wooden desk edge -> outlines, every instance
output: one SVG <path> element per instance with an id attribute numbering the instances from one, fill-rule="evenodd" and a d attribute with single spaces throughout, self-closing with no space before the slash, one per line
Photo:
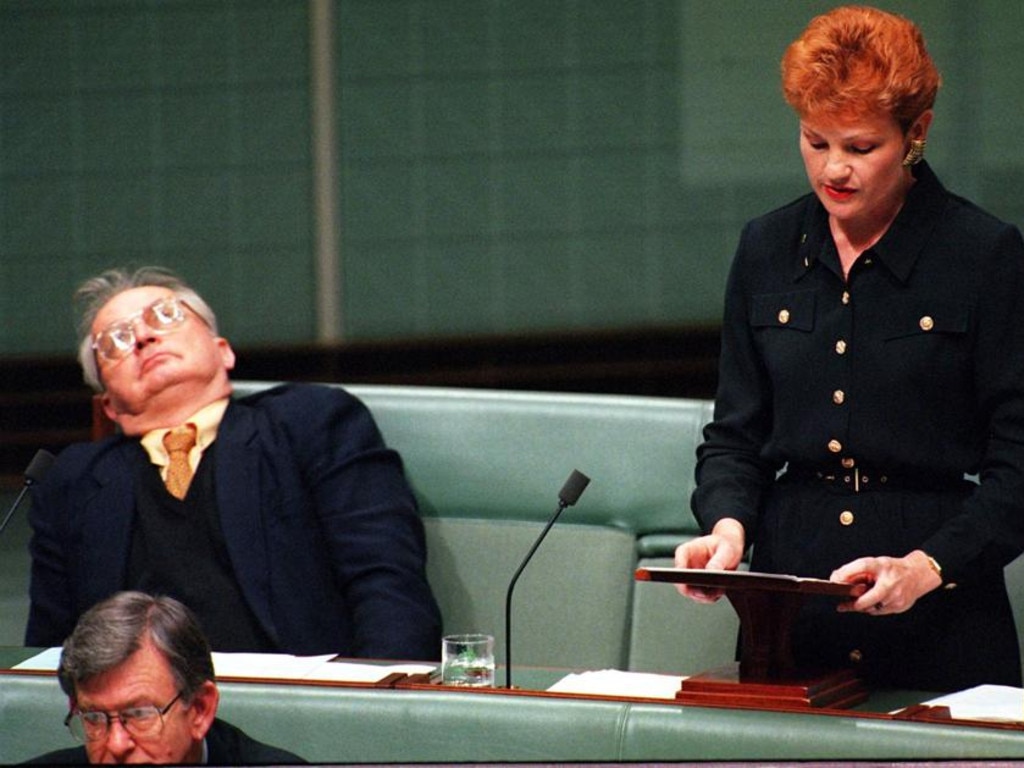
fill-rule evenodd
<path id="1" fill-rule="evenodd" d="M 774 706 L 768 707 L 751 704 L 704 702 L 694 704 L 671 699 L 614 695 L 568 693 L 516 688 L 509 689 L 500 687 L 478 688 L 442 685 L 430 674 L 393 672 L 374 682 L 304 679 L 299 678 L 217 677 L 218 682 L 249 684 L 296 685 L 350 689 L 429 691 L 443 691 L 481 695 L 507 695 L 529 698 L 541 698 L 586 701 L 606 701 L 693 708 L 723 709 L 854 718 L 863 720 L 915 722 L 1003 730 L 1024 731 L 1024 721 L 964 719 L 953 718 L 948 707 L 915 704 L 893 712 L 868 712 L 856 710 L 825 707 Z M 54 670 L 0 669 L 0 676 L 23 677 L 57 677 Z"/>

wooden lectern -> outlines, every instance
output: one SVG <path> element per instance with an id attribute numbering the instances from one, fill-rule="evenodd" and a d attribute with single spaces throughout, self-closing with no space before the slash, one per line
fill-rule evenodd
<path id="1" fill-rule="evenodd" d="M 863 584 L 849 584 L 792 576 L 740 571 L 711 571 L 699 569 L 655 568 L 639 568 L 635 575 L 637 580 L 666 582 L 722 590 L 737 611 L 741 629 L 740 662 L 685 678 L 676 697 L 678 701 L 694 704 L 802 709 L 810 707 L 848 708 L 865 700 L 868 691 L 851 670 L 804 671 L 796 665 L 792 652 L 792 626 L 806 597 L 812 595 L 851 599 L 863 593 L 867 587 Z"/>

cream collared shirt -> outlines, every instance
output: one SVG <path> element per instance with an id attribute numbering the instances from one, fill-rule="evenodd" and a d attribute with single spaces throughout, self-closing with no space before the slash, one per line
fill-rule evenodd
<path id="1" fill-rule="evenodd" d="M 184 423 L 196 425 L 197 433 L 196 445 L 189 452 L 189 463 L 194 473 L 198 466 L 204 451 L 215 439 L 230 398 L 223 398 L 204 407 Z M 160 468 L 161 477 L 166 480 L 166 475 L 169 457 L 163 443 L 163 437 L 170 429 L 163 428 L 147 432 L 141 439 L 141 443 L 153 463 Z"/>

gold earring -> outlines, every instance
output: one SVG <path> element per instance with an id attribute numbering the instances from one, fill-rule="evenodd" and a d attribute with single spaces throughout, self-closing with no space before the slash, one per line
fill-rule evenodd
<path id="1" fill-rule="evenodd" d="M 926 140 L 922 139 L 916 139 L 911 141 L 910 147 L 901 164 L 905 167 L 909 167 L 917 164 L 923 159 L 925 152 L 926 144 Z"/>

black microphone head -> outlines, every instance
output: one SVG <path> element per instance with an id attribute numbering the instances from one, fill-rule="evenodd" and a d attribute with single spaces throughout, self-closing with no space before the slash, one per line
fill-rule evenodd
<path id="1" fill-rule="evenodd" d="M 39 482 L 50 468 L 55 459 L 54 455 L 45 449 L 40 449 L 36 453 L 25 470 L 25 484 L 29 485 L 36 482 Z"/>
<path id="2" fill-rule="evenodd" d="M 574 469 L 559 493 L 559 498 L 564 506 L 571 506 L 575 504 L 589 483 L 591 478 Z"/>

